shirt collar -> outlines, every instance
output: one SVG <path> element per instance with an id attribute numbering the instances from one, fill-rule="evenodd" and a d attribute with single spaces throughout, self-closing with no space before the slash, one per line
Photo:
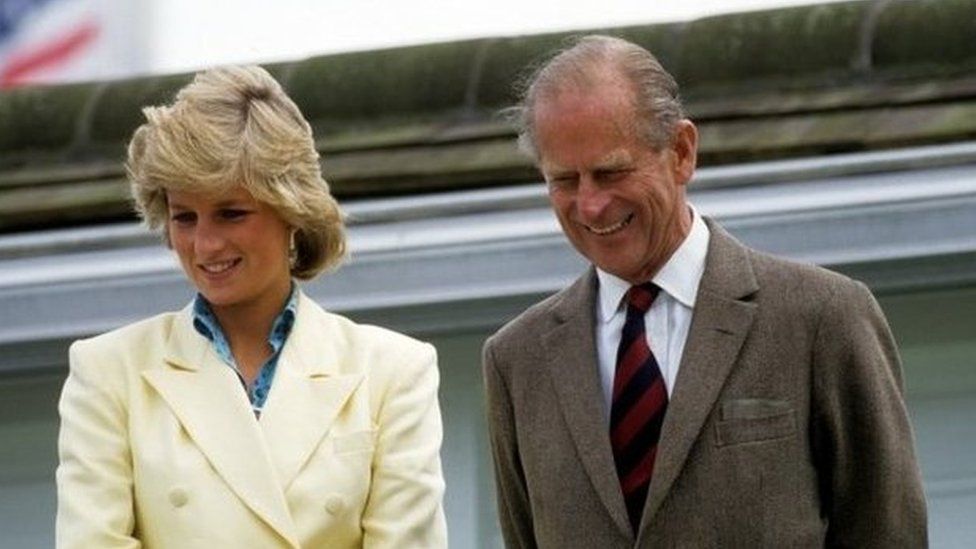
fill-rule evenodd
<path id="1" fill-rule="evenodd" d="M 694 308 L 698 289 L 704 270 L 710 232 L 696 209 L 689 204 L 693 219 L 691 228 L 688 235 L 652 280 L 661 290 L 686 307 Z M 597 274 L 599 281 L 599 289 L 598 320 L 604 323 L 609 322 L 620 309 L 620 303 L 632 284 L 597 267 Z"/>
<path id="2" fill-rule="evenodd" d="M 297 285 L 293 282 L 290 296 L 283 310 L 276 318 L 273 324 L 268 339 L 268 341 L 276 354 L 280 350 L 290 333 L 296 317 L 298 304 L 298 298 Z"/>
<path id="3" fill-rule="evenodd" d="M 275 352 L 280 350 L 291 331 L 297 312 L 299 294 L 296 283 L 292 282 L 290 295 L 281 312 L 276 316 L 267 340 Z M 217 319 L 205 298 L 197 292 L 192 305 L 193 317 L 193 325 L 197 332 L 210 341 L 219 345 L 225 342 L 225 337 Z"/>
<path id="4" fill-rule="evenodd" d="M 222 333 L 219 324 L 208 303 L 202 295 L 198 293 L 194 298 L 192 306 L 193 316 L 193 325 L 197 332 L 209 340 L 213 342 L 217 334 Z"/>

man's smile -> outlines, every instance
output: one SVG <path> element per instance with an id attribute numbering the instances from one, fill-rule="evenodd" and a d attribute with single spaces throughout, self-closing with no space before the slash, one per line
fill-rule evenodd
<path id="1" fill-rule="evenodd" d="M 583 224 L 587 231 L 597 235 L 604 236 L 618 232 L 627 226 L 635 217 L 635 213 L 631 213 L 620 221 L 611 225 L 600 227 L 592 226 L 587 224 Z"/>

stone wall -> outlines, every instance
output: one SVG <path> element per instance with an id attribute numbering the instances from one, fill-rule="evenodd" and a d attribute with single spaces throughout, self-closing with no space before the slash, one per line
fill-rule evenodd
<path id="1" fill-rule="evenodd" d="M 510 129 L 497 113 L 514 102 L 515 83 L 533 66 L 573 36 L 595 31 L 621 36 L 651 49 L 680 81 L 688 110 L 702 131 L 700 165 L 711 165 L 970 140 L 976 135 L 976 0 L 874 0 L 799 7 L 711 17 L 688 22 L 506 38 L 494 38 L 315 57 L 268 67 L 287 89 L 315 128 L 325 173 L 338 197 L 347 198 L 538 182 L 534 168 L 515 150 Z M 0 94 L 0 233 L 126 219 L 131 216 L 121 162 L 128 137 L 141 120 L 141 106 L 167 102 L 192 76 L 181 74 L 118 81 L 16 89 Z"/>

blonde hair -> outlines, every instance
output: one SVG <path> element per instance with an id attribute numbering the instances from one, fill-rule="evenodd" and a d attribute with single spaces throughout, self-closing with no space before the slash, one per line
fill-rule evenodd
<path id="1" fill-rule="evenodd" d="M 172 105 L 147 107 L 142 111 L 148 121 L 136 129 L 128 146 L 127 169 L 136 210 L 148 228 L 162 231 L 166 244 L 170 244 L 166 222 L 168 217 L 167 190 L 220 194 L 239 184 L 256 199 L 269 205 L 295 230 L 295 257 L 290 274 L 300 279 L 309 279 L 341 262 L 346 250 L 343 214 L 323 178 L 311 129 L 298 108 L 269 73 L 259 66 L 232 66 L 199 72 L 192 82 L 179 91 Z"/>

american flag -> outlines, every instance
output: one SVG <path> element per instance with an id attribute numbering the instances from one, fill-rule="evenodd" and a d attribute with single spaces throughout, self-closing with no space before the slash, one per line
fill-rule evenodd
<path id="1" fill-rule="evenodd" d="M 78 76 L 78 67 L 85 64 L 85 57 L 90 55 L 102 32 L 97 10 L 91 0 L 0 0 L 0 88 L 7 88 L 30 83 L 73 79 Z"/>

